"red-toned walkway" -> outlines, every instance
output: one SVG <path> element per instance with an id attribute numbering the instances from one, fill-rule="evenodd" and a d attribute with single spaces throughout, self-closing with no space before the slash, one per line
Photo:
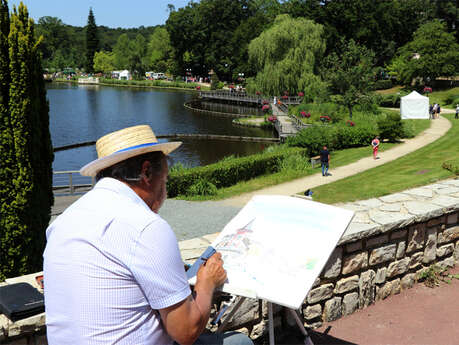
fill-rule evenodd
<path id="1" fill-rule="evenodd" d="M 414 288 L 403 291 L 399 295 L 391 296 L 385 300 L 379 301 L 365 309 L 357 311 L 353 314 L 333 322 L 327 323 L 314 332 L 309 332 L 315 345 L 328 344 L 363 344 L 367 345 L 376 344 L 381 345 L 385 344 L 422 345 L 459 345 L 459 279 L 452 279 L 451 284 L 443 283 L 438 287 L 432 289 L 427 287 L 422 283 L 415 284 Z M 276 344 L 303 344 L 298 335 L 291 333 L 277 340 Z M 459 274 L 459 264 L 449 271 L 453 274 Z"/>

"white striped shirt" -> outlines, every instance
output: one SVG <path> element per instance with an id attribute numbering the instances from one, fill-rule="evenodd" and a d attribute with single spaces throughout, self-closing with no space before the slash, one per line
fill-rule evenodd
<path id="1" fill-rule="evenodd" d="M 123 183 L 111 178 L 104 178 L 89 192 L 72 205 L 50 225 L 47 231 L 47 244 L 44 254 L 44 283 L 48 341 L 50 345 L 83 344 L 171 344 L 172 340 L 163 329 L 158 310 L 174 305 L 189 296 L 190 291 L 175 235 L 169 225 L 158 215 L 150 210 L 144 202 L 133 190 Z"/>

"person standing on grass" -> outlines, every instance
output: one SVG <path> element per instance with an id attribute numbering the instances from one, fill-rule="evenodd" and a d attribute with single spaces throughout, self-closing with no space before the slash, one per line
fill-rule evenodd
<path id="1" fill-rule="evenodd" d="M 380 143 L 379 137 L 377 136 L 372 140 L 371 144 L 373 149 L 373 158 L 375 159 L 379 159 L 379 157 L 377 156 Z"/>
<path id="2" fill-rule="evenodd" d="M 459 104 L 456 105 L 455 119 L 458 119 L 459 117 Z"/>
<path id="3" fill-rule="evenodd" d="M 326 145 L 324 145 L 322 151 L 321 149 L 320 155 L 322 171 L 322 176 L 329 176 L 332 175 L 328 173 L 330 159 L 330 155 Z"/>

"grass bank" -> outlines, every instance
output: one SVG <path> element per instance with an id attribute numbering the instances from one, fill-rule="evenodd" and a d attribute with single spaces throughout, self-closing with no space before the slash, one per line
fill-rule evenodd
<path id="1" fill-rule="evenodd" d="M 180 199 L 200 201 L 205 200 L 219 200 L 254 191 L 314 174 L 319 172 L 321 166 L 312 168 L 309 162 L 303 162 L 299 165 L 297 161 L 292 164 L 286 164 L 282 170 L 276 173 L 264 175 L 247 181 L 243 181 L 229 187 L 217 189 L 217 195 L 207 196 L 196 196 L 188 197 L 183 195 L 176 197 Z M 347 149 L 331 152 L 331 160 L 330 169 L 349 164 L 368 156 L 373 155 L 370 146 Z M 408 120 L 415 136 L 419 134 L 430 126 L 429 120 Z M 380 149 L 381 153 L 397 145 L 393 143 L 382 143 Z"/>
<path id="2" fill-rule="evenodd" d="M 457 161 L 459 157 L 458 141 L 459 135 L 459 120 L 454 120 L 454 114 L 443 115 L 452 122 L 452 127 L 443 137 L 428 145 L 418 150 L 396 160 L 383 165 L 335 182 L 315 188 L 313 198 L 317 201 L 332 204 L 342 202 L 349 202 L 357 200 L 362 200 L 394 193 L 404 190 L 432 183 L 436 181 L 455 176 L 453 172 L 442 167 L 443 163 L 449 161 Z"/>

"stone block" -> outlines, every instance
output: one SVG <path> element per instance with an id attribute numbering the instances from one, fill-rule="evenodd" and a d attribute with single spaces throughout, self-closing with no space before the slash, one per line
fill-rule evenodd
<path id="1" fill-rule="evenodd" d="M 379 207 L 382 203 L 381 201 L 375 198 L 372 199 L 364 200 L 356 202 L 358 203 L 358 204 L 368 208 L 368 209 L 373 208 Z"/>
<path id="2" fill-rule="evenodd" d="M 411 215 L 407 214 L 400 213 L 394 212 L 384 212 L 379 210 L 371 209 L 369 213 L 370 220 L 376 223 L 381 225 L 382 233 L 396 228 L 400 228 L 411 224 L 415 221 L 415 217 Z"/>
<path id="3" fill-rule="evenodd" d="M 337 281 L 334 291 L 335 294 L 339 294 L 353 290 L 358 288 L 359 284 L 359 275 L 355 275 L 348 278 L 344 278 Z"/>
<path id="4" fill-rule="evenodd" d="M 358 241 L 346 245 L 346 251 L 347 253 L 351 253 L 362 249 L 363 248 L 362 241 Z"/>
<path id="5" fill-rule="evenodd" d="M 253 326 L 251 331 L 250 333 L 250 337 L 253 341 L 262 337 L 267 333 L 269 328 L 268 321 L 266 320 L 262 320 L 262 321 Z"/>
<path id="6" fill-rule="evenodd" d="M 317 304 L 306 307 L 303 311 L 304 317 L 307 320 L 311 320 L 322 316 L 322 307 L 320 304 Z"/>
<path id="7" fill-rule="evenodd" d="M 341 301 L 341 297 L 334 297 L 326 302 L 325 304 L 324 311 L 324 321 L 330 322 L 339 319 L 342 315 L 341 307 L 342 305 Z"/>
<path id="8" fill-rule="evenodd" d="M 390 264 L 387 271 L 387 277 L 392 277 L 405 273 L 408 269 L 410 261 L 410 258 L 406 257 L 408 258 L 401 259 L 403 260 L 396 261 Z"/>
<path id="9" fill-rule="evenodd" d="M 395 231 L 391 233 L 391 239 L 393 240 L 403 238 L 406 236 L 407 232 L 407 230 L 405 229 L 403 230 Z"/>
<path id="10" fill-rule="evenodd" d="M 432 227 L 443 223 L 444 221 L 444 216 L 442 216 L 440 217 L 434 218 L 429 220 L 427 223 L 427 227 Z"/>
<path id="11" fill-rule="evenodd" d="M 442 206 L 433 204 L 427 202 L 415 201 L 409 201 L 404 203 L 405 207 L 410 214 L 416 216 L 417 221 L 425 221 L 438 216 L 442 215 L 444 212 Z"/>
<path id="12" fill-rule="evenodd" d="M 403 241 L 399 243 L 398 242 L 396 254 L 396 259 L 399 259 L 405 256 L 406 244 L 407 243 Z"/>
<path id="13" fill-rule="evenodd" d="M 359 284 L 359 308 L 366 307 L 374 302 L 375 298 L 375 273 L 372 269 L 362 273 L 360 277 Z"/>
<path id="14" fill-rule="evenodd" d="M 392 295 L 399 294 L 401 290 L 400 282 L 400 278 L 398 278 L 393 281 L 392 280 L 392 284 L 391 293 Z"/>
<path id="15" fill-rule="evenodd" d="M 445 245 L 438 248 L 437 249 L 436 255 L 439 257 L 443 257 L 452 253 L 453 253 L 454 249 L 454 244 L 452 243 Z"/>
<path id="16" fill-rule="evenodd" d="M 321 279 L 318 277 L 317 277 L 312 286 L 312 288 L 319 286 L 321 282 Z"/>
<path id="17" fill-rule="evenodd" d="M 413 273 L 408 273 L 410 274 L 406 274 L 401 280 L 400 285 L 401 283 L 401 288 L 404 289 L 412 288 L 416 280 L 415 274 Z"/>
<path id="18" fill-rule="evenodd" d="M 371 266 L 379 264 L 388 261 L 392 260 L 395 258 L 396 248 L 396 244 L 391 244 L 386 246 L 372 250 L 371 255 L 370 253 L 369 263 Z"/>
<path id="19" fill-rule="evenodd" d="M 453 256 L 447 258 L 442 261 L 438 262 L 437 265 L 442 268 L 450 268 L 454 266 L 455 264 L 455 260 Z"/>
<path id="20" fill-rule="evenodd" d="M 421 188 L 416 188 L 408 190 L 406 190 L 402 193 L 412 195 L 418 197 L 428 198 L 432 198 L 433 196 L 433 191 L 430 189 L 426 187 L 419 187 Z"/>
<path id="21" fill-rule="evenodd" d="M 437 235 L 437 230 L 434 228 L 427 230 L 427 235 L 426 244 L 424 250 L 423 264 L 424 263 L 429 263 L 435 260 L 436 258 Z"/>
<path id="22" fill-rule="evenodd" d="M 447 217 L 447 221 L 445 222 L 449 225 L 454 225 L 458 223 L 458 213 L 456 212 L 457 213 L 449 214 Z"/>
<path id="23" fill-rule="evenodd" d="M 332 297 L 333 295 L 333 284 L 324 284 L 317 288 L 313 289 L 309 292 L 307 300 L 309 304 L 314 304 L 320 301 L 328 299 Z"/>
<path id="24" fill-rule="evenodd" d="M 386 203 L 395 203 L 399 202 L 415 200 L 414 199 L 413 197 L 406 194 L 400 193 L 395 193 L 397 194 L 393 194 L 385 196 L 379 198 L 380 200 Z"/>
<path id="25" fill-rule="evenodd" d="M 369 248 L 381 245 L 388 242 L 388 235 L 386 234 L 387 235 L 383 235 L 375 237 L 374 237 L 367 239 L 366 243 L 366 247 Z"/>
<path id="26" fill-rule="evenodd" d="M 421 265 L 424 254 L 423 252 L 417 252 L 412 255 L 410 259 L 410 265 L 409 263 L 410 269 L 414 269 L 420 266 Z"/>
<path id="27" fill-rule="evenodd" d="M 420 223 L 414 225 L 409 228 L 407 251 L 409 253 L 418 249 L 419 249 L 423 248 L 425 236 L 425 225 L 424 223 Z"/>
<path id="28" fill-rule="evenodd" d="M 459 241 L 457 241 L 455 246 L 454 257 L 456 261 L 459 261 Z"/>
<path id="29" fill-rule="evenodd" d="M 237 329 L 242 327 L 247 324 L 256 322 L 262 320 L 262 310 L 261 301 L 256 299 L 246 298 L 239 308 L 228 323 L 227 326 L 228 329 Z M 226 319 L 226 316 L 230 313 L 232 309 L 228 308 L 225 313 L 222 319 Z M 241 297 L 237 297 L 235 301 L 234 305 L 236 305 Z"/>
<path id="30" fill-rule="evenodd" d="M 437 205 L 445 209 L 445 211 L 449 211 L 456 210 L 459 203 L 459 198 L 451 196 L 444 195 L 440 195 L 432 199 L 430 202 L 433 205 Z"/>
<path id="31" fill-rule="evenodd" d="M 333 252 L 328 261 L 322 272 L 324 278 L 333 278 L 339 276 L 341 270 L 342 256 L 342 247 L 337 247 Z"/>
<path id="32" fill-rule="evenodd" d="M 359 303 L 359 295 L 356 291 L 352 293 L 346 294 L 343 299 L 342 306 L 342 312 L 343 316 L 345 316 L 351 314 L 356 310 L 358 309 Z"/>
<path id="33" fill-rule="evenodd" d="M 376 297 L 378 301 L 379 300 L 382 300 L 390 296 L 392 289 L 392 282 L 388 281 L 382 287 L 378 288 Z"/>
<path id="34" fill-rule="evenodd" d="M 376 273 L 375 279 L 375 283 L 377 284 L 381 284 L 385 282 L 387 273 L 387 268 L 385 267 L 381 267 L 383 268 L 378 269 Z"/>
<path id="35" fill-rule="evenodd" d="M 388 203 L 380 206 L 379 209 L 380 211 L 391 212 L 400 212 L 401 210 L 402 204 L 400 203 Z"/>
<path id="36" fill-rule="evenodd" d="M 347 274 L 358 271 L 368 266 L 368 253 L 365 251 L 359 253 L 353 254 L 344 258 L 343 263 L 343 265 L 342 274 L 346 275 Z"/>
<path id="37" fill-rule="evenodd" d="M 459 226 L 453 226 L 455 227 L 448 228 L 438 234 L 438 243 L 442 243 L 454 241 L 454 240 L 459 239 Z"/>

